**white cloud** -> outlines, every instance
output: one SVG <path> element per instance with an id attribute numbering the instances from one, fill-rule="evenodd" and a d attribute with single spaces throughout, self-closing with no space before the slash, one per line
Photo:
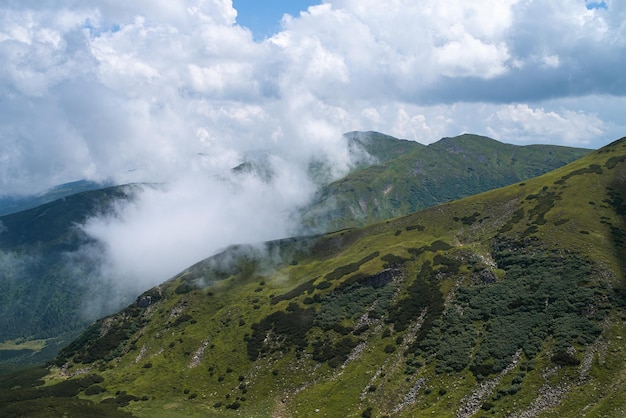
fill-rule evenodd
<path id="1" fill-rule="evenodd" d="M 376 130 L 425 143 L 464 132 L 486 133 L 506 142 L 549 142 L 558 144 L 599 146 L 624 134 L 623 112 L 626 89 L 623 74 L 626 40 L 626 2 L 606 1 L 607 7 L 589 10 L 583 0 L 550 1 L 484 0 L 477 1 L 403 0 L 328 0 L 282 22 L 282 31 L 258 43 L 247 28 L 239 26 L 230 0 L 110 0 L 98 1 L 60 0 L 53 3 L 26 0 L 0 5 L 0 194 L 37 192 L 52 185 L 81 178 L 168 182 L 168 192 L 147 192 L 116 221 L 93 220 L 88 230 L 109 243 L 110 255 L 121 276 L 153 276 L 157 272 L 139 271 L 145 253 L 166 261 L 168 251 L 186 263 L 231 242 L 268 239 L 288 232 L 287 212 L 307 199 L 313 191 L 306 171 L 312 159 L 329 161 L 334 177 L 346 172 L 352 161 L 340 134 L 353 130 Z M 246 155 L 268 155 L 277 174 L 269 184 L 238 179 L 233 187 L 213 180 L 244 160 Z"/>
<path id="2" fill-rule="evenodd" d="M 436 50 L 436 62 L 440 64 L 443 75 L 454 77 L 463 76 L 471 76 L 485 78 L 490 78 L 502 74 L 508 70 L 505 64 L 509 56 L 506 46 L 502 43 L 498 45 L 490 44 L 486 44 L 477 39 L 463 33 L 458 40 L 451 41 Z"/>
<path id="3" fill-rule="evenodd" d="M 314 6 L 295 17 L 285 17 L 281 33 L 257 43 L 248 29 L 236 25 L 236 12 L 228 0 L 105 2 L 64 0 L 51 7 L 29 0 L 0 8 L 0 56 L 5 64 L 0 70 L 0 86 L 6 98 L 0 105 L 3 121 L 1 184 L 4 193 L 46 188 L 54 182 L 84 177 L 130 179 L 130 169 L 138 180 L 168 179 L 201 153 L 209 171 L 224 168 L 222 155 L 238 155 L 250 149 L 271 149 L 278 153 L 344 155 L 339 133 L 355 129 L 376 129 L 429 141 L 458 132 L 463 117 L 453 109 L 461 102 L 528 103 L 534 108 L 563 95 L 587 96 L 595 93 L 626 94 L 621 69 L 625 8 L 620 2 L 607 2 L 607 9 L 587 9 L 583 1 L 573 0 L 558 3 L 484 0 L 476 2 L 409 1 L 337 0 Z M 309 124 L 332 127 L 335 139 L 318 145 L 300 127 Z M 609 142 L 600 129 L 586 130 L 588 140 Z M 565 143 L 573 138 L 562 130 L 544 129 L 558 136 L 550 140 Z M 196 135 L 199 129 L 212 142 L 200 141 Z"/>
<path id="4" fill-rule="evenodd" d="M 603 122 L 595 115 L 582 112 L 563 109 L 559 111 L 547 111 L 542 108 L 533 108 L 525 104 L 518 104 L 505 106 L 497 111 L 491 121 L 495 124 L 487 128 L 489 133 L 496 137 L 514 138 L 518 142 L 548 143 L 553 142 L 553 138 L 563 138 L 568 144 L 581 146 L 589 144 L 592 139 L 604 133 Z"/>

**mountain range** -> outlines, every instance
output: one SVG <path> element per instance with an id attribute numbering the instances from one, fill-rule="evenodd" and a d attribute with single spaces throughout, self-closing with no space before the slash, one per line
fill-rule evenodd
<path id="1" fill-rule="evenodd" d="M 590 151 L 585 149 L 544 145 L 518 146 L 499 142 L 488 137 L 466 134 L 451 138 L 445 138 L 426 146 L 413 141 L 401 140 L 375 132 L 351 132 L 346 135 L 352 146 L 361 148 L 374 158 L 375 164 L 363 164 L 346 176 L 322 187 L 311 205 L 304 209 L 302 215 L 303 224 L 313 231 L 322 229 L 328 231 L 365 225 L 385 219 L 406 215 L 418 210 L 507 185 L 540 175 L 577 159 Z"/>
<path id="2" fill-rule="evenodd" d="M 626 336 L 624 272 L 626 268 L 626 138 L 535 178 L 362 227 L 271 242 L 258 246 L 236 245 L 187 269 L 173 279 L 142 294 L 128 308 L 94 323 L 78 338 L 64 348 L 49 366 L 22 374 L 18 385 L 15 376 L 1 379 L 0 409 L 6 417 L 68 411 L 77 415 L 198 416 L 573 416 L 584 410 L 587 416 L 619 416 L 626 406 L 625 360 L 622 339 Z M 444 139 L 440 146 L 453 151 L 463 139 Z M 471 136 L 464 138 L 482 144 L 491 140 Z M 407 151 L 378 165 L 405 158 Z M 376 166 L 358 168 L 354 174 Z M 457 154 L 468 156 L 467 147 Z M 465 163 L 464 169 L 480 163 Z"/>
<path id="3" fill-rule="evenodd" d="M 102 183 L 84 180 L 80 180 L 73 182 L 67 183 L 56 186 L 42 193 L 33 195 L 17 196 L 13 196 L 9 195 L 0 197 L 0 216 L 6 215 L 23 211 L 29 209 L 34 208 L 59 199 L 86 191 L 101 189 L 113 185 L 108 183 Z"/>
<path id="4" fill-rule="evenodd" d="M 2 200 L 13 204 L 0 209 L 27 208 L 1 217 L 0 251 L 3 292 L 0 296 L 0 342 L 5 342 L 4 349 L 0 350 L 0 366 L 39 362 L 50 357 L 100 314 L 108 314 L 121 307 L 106 305 L 112 289 L 104 288 L 99 276 L 98 242 L 87 236 L 79 226 L 91 217 L 112 211 L 119 200 L 130 200 L 143 185 L 104 186 L 93 182 L 80 181 L 59 186 L 42 195 Z M 525 147 L 503 144 L 489 138 L 471 135 L 443 139 L 429 146 L 374 132 L 352 132 L 345 135 L 350 151 L 360 161 L 348 176 L 332 183 L 322 183 L 321 191 L 310 206 L 303 208 L 300 214 L 303 234 L 330 231 L 410 213 L 416 209 L 509 184 L 551 170 L 586 154 L 590 150 L 553 146 L 531 146 Z M 249 160 L 234 168 L 234 173 L 252 173 L 270 182 L 272 174 L 266 153 L 248 155 Z M 33 208 L 28 207 L 36 202 L 47 202 Z M 428 171 L 416 171 L 416 167 L 427 167 Z M 85 313 L 85 304 L 92 307 L 89 313 Z M 101 309 L 92 308 L 103 304 Z"/>

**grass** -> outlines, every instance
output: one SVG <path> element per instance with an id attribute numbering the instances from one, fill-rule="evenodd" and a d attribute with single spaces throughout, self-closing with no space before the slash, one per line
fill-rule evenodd
<path id="1" fill-rule="evenodd" d="M 408 149 L 393 158 L 381 158 L 381 164 L 361 168 L 324 188 L 316 202 L 304 216 L 305 223 L 330 230 L 365 225 L 393 217 L 405 215 L 421 209 L 507 185 L 537 176 L 570 162 L 587 154 L 589 150 L 560 147 L 540 146 L 521 147 L 500 143 L 491 139 L 474 135 L 463 135 L 453 138 L 446 138 L 434 144 Z"/>
<path id="2" fill-rule="evenodd" d="M 626 151 L 618 146 L 537 179 L 354 230 L 345 230 L 317 238 L 270 243 L 283 257 L 269 264 L 257 253 L 240 248 L 228 250 L 238 264 L 218 271 L 207 261 L 159 287 L 163 297 L 144 309 L 132 306 L 113 317 L 99 321 L 66 355 L 70 373 L 87 366 L 77 362 L 106 334 L 121 336 L 106 352 L 88 364 L 105 379 L 97 384 L 107 391 L 91 395 L 80 392 L 78 399 L 97 403 L 122 391 L 145 401 L 134 401 L 122 408 L 139 416 L 270 416 L 275 412 L 300 416 L 330 413 L 357 417 L 370 408 L 374 416 L 455 416 L 465 397 L 477 390 L 482 382 L 497 379 L 493 391 L 480 400 L 490 408 L 477 413 L 496 416 L 528 410 L 543 391 L 567 383 L 560 405 L 542 412 L 548 416 L 571 416 L 584 409 L 592 415 L 616 415 L 624 405 L 626 367 L 622 341 L 626 336 L 624 301 L 618 297 L 623 290 L 622 253 L 612 230 L 624 227 L 618 195 L 606 188 L 626 169 L 619 156 Z M 555 354 L 568 351 L 584 365 L 585 358 L 594 358 L 582 379 L 580 365 L 555 367 Z M 506 333 L 527 329 L 525 321 L 546 318 L 529 328 L 538 345 L 532 350 Z M 202 274 L 209 279 L 206 286 L 175 292 L 181 285 Z M 391 266 L 399 272 L 390 280 L 374 280 Z M 517 365 L 510 364 L 519 347 L 524 349 Z M 372 315 L 377 305 L 389 304 L 380 315 Z M 248 355 L 251 338 L 255 340 L 255 356 Z M 314 320 L 293 324 L 312 313 Z M 50 386 L 65 379 L 58 377 L 47 382 Z"/>
<path id="3" fill-rule="evenodd" d="M 36 352 L 40 351 L 47 345 L 47 340 L 29 340 L 16 339 L 12 340 L 8 340 L 0 343 L 0 350 L 30 350 Z"/>

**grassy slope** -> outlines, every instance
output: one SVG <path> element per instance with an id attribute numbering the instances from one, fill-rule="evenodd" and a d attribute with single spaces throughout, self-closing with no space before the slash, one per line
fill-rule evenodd
<path id="1" fill-rule="evenodd" d="M 4 364 L 16 365 L 46 360 L 87 323 L 75 314 L 86 290 L 78 287 L 72 277 L 90 277 L 96 267 L 86 254 L 72 253 L 88 240 L 75 225 L 81 223 L 95 212 L 104 210 L 113 201 L 126 196 L 125 188 L 115 187 L 69 195 L 73 192 L 97 186 L 88 182 L 77 182 L 57 187 L 40 198 L 51 199 L 58 196 L 64 198 L 28 210 L 0 217 L 2 233 L 0 237 L 0 280 L 3 292 L 0 296 L 0 341 L 18 339 L 20 343 L 31 339 L 49 338 L 43 350 L 29 350 L 25 344 L 17 344 L 13 349 L 0 349 L 0 374 Z M 501 154 L 512 154 L 506 145 L 482 137 L 470 136 L 442 141 L 429 147 L 411 141 L 401 140 L 375 132 L 352 132 L 345 135 L 352 150 L 358 155 L 361 149 L 367 151 L 375 160 L 364 158 L 356 172 L 339 184 L 357 188 L 351 191 L 340 189 L 341 193 L 351 196 L 356 192 L 369 196 L 363 190 L 373 185 L 374 194 L 389 186 L 388 181 L 395 181 L 396 187 L 391 194 L 396 201 L 405 201 L 400 209 L 394 208 L 368 215 L 368 222 L 410 211 L 419 205 L 407 197 L 412 197 L 407 182 L 397 175 L 403 170 L 410 170 L 415 162 L 414 156 L 418 152 L 431 155 L 429 160 L 434 161 L 445 153 L 456 166 L 458 157 L 471 161 L 478 161 L 488 155 L 494 158 Z M 499 173 L 495 170 L 491 181 L 480 177 L 480 187 L 475 187 L 475 179 L 465 178 L 463 182 L 449 181 L 429 190 L 425 183 L 421 185 L 430 199 L 427 204 L 434 204 L 464 194 L 500 185 L 503 179 L 496 179 Z M 524 159 L 526 176 L 539 173 L 532 159 Z M 572 151 L 563 160 L 583 151 L 558 148 L 556 155 Z M 379 179 L 372 180 L 371 173 L 386 169 Z M 432 172 L 438 177 L 442 170 L 437 169 Z M 499 158 L 506 164 L 511 162 L 505 158 Z M 511 183 L 517 177 L 504 179 Z M 461 139 L 462 151 L 457 147 Z M 343 220 L 334 226 L 344 225 Z M 263 170 L 262 163 L 256 170 Z"/>
<path id="2" fill-rule="evenodd" d="M 502 143 L 486 137 L 466 134 L 453 138 L 445 138 L 429 146 L 403 147 L 401 154 L 384 154 L 384 158 L 379 158 L 380 164 L 360 169 L 322 189 L 316 201 L 302 216 L 307 224 L 328 230 L 365 225 L 382 220 L 408 214 L 421 209 L 507 185 L 540 175 L 573 161 L 587 154 L 590 150 L 544 145 L 518 146 Z M 406 141 L 395 140 L 389 137 L 378 138 L 374 136 L 370 140 L 370 144 L 380 141 L 387 145 L 397 143 L 404 146 Z M 372 154 L 377 155 L 378 148 L 370 145 Z"/>
<path id="3" fill-rule="evenodd" d="M 174 280 L 145 293 L 152 298 L 148 307 L 132 306 L 119 314 L 98 322 L 62 354 L 48 379 L 50 385 L 73 373 L 99 373 L 106 392 L 78 397 L 95 402 L 114 399 L 123 404 L 124 391 L 138 398 L 123 409 L 141 416 L 313 416 L 362 416 L 370 410 L 374 416 L 461 416 L 538 414 L 548 416 L 620 416 L 626 407 L 625 355 L 622 341 L 626 334 L 624 303 L 626 160 L 626 139 L 542 177 L 357 230 L 347 230 L 317 238 L 288 240 L 269 244 L 265 250 L 273 257 L 261 257 L 258 249 L 238 248 L 194 266 Z M 541 262 L 551 267 L 531 287 L 547 283 L 591 301 L 586 307 L 570 310 L 567 318 L 593 325 L 563 336 L 557 330 L 561 317 L 549 318 L 551 325 L 534 354 L 514 345 L 514 355 L 494 356 L 479 364 L 480 351 L 506 327 L 507 312 L 498 312 L 494 317 L 463 322 L 458 312 L 470 317 L 476 308 L 465 303 L 462 295 L 503 290 L 500 298 L 512 298 L 505 291 L 515 289 L 532 304 L 533 293 L 515 286 L 541 270 Z M 343 351 L 334 346 L 336 354 L 350 354 L 335 361 L 316 361 L 314 346 L 329 337 L 337 344 L 343 337 L 340 325 L 349 331 L 347 337 L 363 344 Z M 350 300 L 364 301 L 374 293 L 379 303 L 392 300 L 380 319 L 370 315 L 369 328 L 358 332 L 360 320 L 374 304 L 370 301 L 351 314 L 330 311 L 351 308 Z M 431 295 L 424 307 L 404 322 L 397 318 L 405 300 L 427 293 Z M 414 349 L 415 343 L 429 339 L 419 333 L 427 326 L 444 341 L 432 354 Z M 377 290 L 363 284 L 393 264 L 400 273 Z M 306 309 L 315 309 L 317 321 L 324 311 L 337 321 L 331 331 L 309 324 Z M 443 353 L 458 346 L 473 358 L 459 367 Z M 278 318 L 270 329 L 262 326 L 264 318 L 277 318 L 277 311 L 299 326 L 286 331 Z M 249 351 L 256 331 L 260 329 L 264 353 L 252 361 Z M 484 375 L 472 372 L 472 365 L 491 365 L 502 360 L 503 368 Z M 559 303 L 577 304 L 576 298 L 564 300 L 557 294 L 546 294 L 546 311 Z M 516 277 L 514 263 L 503 269 L 505 261 L 516 260 L 528 269 Z M 298 349 L 298 329 L 308 329 L 304 349 Z M 569 355 L 563 363 L 555 358 L 563 341 Z M 445 329 L 454 320 L 467 328 Z M 360 287 L 348 288 L 348 282 L 362 283 Z M 429 277 L 425 266 L 437 267 Z M 576 266 L 564 275 L 561 267 Z M 575 269 L 585 273 L 579 282 Z M 476 279 L 486 276 L 491 279 L 482 283 Z M 497 251 L 494 242 L 506 248 Z"/>
<path id="4" fill-rule="evenodd" d="M 569 165 L 542 177 L 360 229 L 342 231 L 317 238 L 288 240 L 269 244 L 265 249 L 236 248 L 183 272 L 178 278 L 146 293 L 145 302 L 98 322 L 61 355 L 47 380 L 52 388 L 71 374 L 98 373 L 105 392 L 89 395 L 84 392 L 78 397 L 95 403 L 111 398 L 123 404 L 124 391 L 138 398 L 122 409 L 140 416 L 363 416 L 438 416 L 507 415 L 574 416 L 585 410 L 587 416 L 621 416 L 626 406 L 626 362 L 622 341 L 626 336 L 624 296 L 626 189 L 626 138 Z M 524 332 L 525 321 L 506 323 L 512 318 L 532 318 L 547 315 L 537 327 L 536 353 L 524 337 L 518 345 L 506 346 Z M 497 313 L 500 299 L 513 301 L 524 297 L 528 306 L 539 303 L 540 309 L 528 317 L 523 304 L 512 303 Z M 374 286 L 376 276 L 392 266 L 394 280 Z M 315 359 L 315 346 L 327 349 L 325 359 Z M 473 307 L 471 302 L 493 295 L 492 302 Z M 491 356 L 478 361 L 484 347 L 494 346 Z M 374 315 L 376 304 L 390 304 L 380 316 Z M 53 402 L 68 402 L 76 397 L 56 397 Z M 315 309 L 315 323 L 311 326 L 309 309 Z M 347 350 L 339 347 L 348 338 Z M 308 330 L 303 339 L 298 330 Z M 411 306 L 422 307 L 411 314 Z M 8 402 L 15 409 L 20 402 Z M 360 326 L 365 319 L 370 328 Z"/>

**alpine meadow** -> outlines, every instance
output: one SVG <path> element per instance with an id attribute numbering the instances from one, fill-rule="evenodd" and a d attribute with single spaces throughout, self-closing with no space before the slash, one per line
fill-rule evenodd
<path id="1" fill-rule="evenodd" d="M 15 385 L 15 377 L 5 378 L 1 401 L 4 415 L 37 415 L 38 411 L 71 412 L 84 415 L 197 416 L 403 416 L 574 416 L 584 409 L 589 416 L 620 416 L 626 407 L 624 398 L 626 362 L 622 341 L 626 334 L 626 289 L 624 285 L 626 186 L 626 138 L 536 178 L 364 227 L 315 236 L 272 241 L 259 246 L 234 246 L 187 269 L 178 276 L 139 295 L 135 302 L 116 314 L 97 321 L 61 352 L 48 367 L 20 375 L 21 385 Z"/>
<path id="2" fill-rule="evenodd" d="M 626 79 L 626 0 L 287 0 L 52 0 L 0 0 L 0 418 L 98 417 L 403 418 L 609 418 L 626 417 Z"/>

